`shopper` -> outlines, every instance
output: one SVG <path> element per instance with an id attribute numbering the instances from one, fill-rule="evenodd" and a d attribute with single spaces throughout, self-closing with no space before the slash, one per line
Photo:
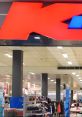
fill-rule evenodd
<path id="1" fill-rule="evenodd" d="M 52 103 L 52 115 L 56 114 L 55 113 L 55 106 L 53 101 Z"/>
<path id="2" fill-rule="evenodd" d="M 61 117 L 64 117 L 64 104 L 62 100 L 61 100 L 60 104 L 61 108 L 61 112 L 60 113 Z"/>

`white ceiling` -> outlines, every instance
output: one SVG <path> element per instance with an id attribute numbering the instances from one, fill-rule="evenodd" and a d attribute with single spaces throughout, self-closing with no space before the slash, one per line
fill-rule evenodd
<path id="1" fill-rule="evenodd" d="M 58 74 L 59 76 L 57 77 L 61 77 L 63 83 L 65 80 L 65 82 L 72 81 L 68 79 L 74 79 L 73 83 L 78 82 L 77 85 L 77 87 L 79 83 L 79 86 L 82 85 L 82 84 L 78 78 L 77 76 L 73 75 L 72 76 L 72 72 L 76 72 L 76 74 L 79 74 L 82 79 L 82 74 L 81 70 L 58 70 L 57 67 L 62 65 L 65 66 L 69 66 L 67 62 L 70 61 L 72 62 L 72 65 L 70 66 L 75 66 L 82 65 L 82 48 L 80 47 L 64 47 L 61 49 L 56 48 L 58 47 L 21 47 L 1 46 L 0 49 L 0 72 L 1 78 L 2 80 L 2 76 L 5 80 L 5 75 L 11 75 L 12 73 L 12 58 L 10 58 L 4 55 L 7 54 L 12 55 L 12 50 L 16 50 L 15 49 L 19 50 L 23 50 L 24 54 L 24 65 L 23 70 L 24 80 L 26 80 L 28 79 L 28 75 L 31 71 L 31 73 L 37 73 L 31 77 L 34 79 L 35 76 L 35 80 L 32 80 L 31 78 L 32 83 L 35 83 L 39 85 L 41 84 L 41 73 L 48 73 L 50 78 L 54 80 L 55 83 L 55 78 L 56 78 Z M 62 54 L 67 54 L 68 56 L 68 58 L 64 58 Z M 49 81 L 50 86 L 54 88 L 54 82 L 53 85 L 51 85 L 52 83 L 49 79 L 50 83 Z M 67 76 L 64 74 L 68 74 Z M 8 80 L 7 78 L 6 80 Z M 70 85 L 70 82 L 69 83 Z"/>

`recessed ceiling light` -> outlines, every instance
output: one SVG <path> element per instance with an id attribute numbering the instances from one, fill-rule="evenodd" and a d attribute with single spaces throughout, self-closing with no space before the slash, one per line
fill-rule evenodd
<path id="1" fill-rule="evenodd" d="M 71 74 L 75 75 L 77 73 L 74 72 Z"/>
<path id="2" fill-rule="evenodd" d="M 30 74 L 34 75 L 36 73 L 30 72 Z"/>
<path id="3" fill-rule="evenodd" d="M 8 54 L 3 54 L 6 56 L 10 58 L 12 58 L 12 55 Z"/>
<path id="4" fill-rule="evenodd" d="M 63 47 L 61 46 L 56 47 L 59 49 L 63 49 Z"/>
<path id="5" fill-rule="evenodd" d="M 49 77 L 48 79 L 50 79 Z"/>
<path id="6" fill-rule="evenodd" d="M 53 83 L 56 84 L 56 82 Z"/>
<path id="7" fill-rule="evenodd" d="M 55 80 L 50 80 L 52 82 Z"/>
<path id="8" fill-rule="evenodd" d="M 40 38 L 40 36 L 36 36 L 33 38 L 39 40 Z"/>
<path id="9" fill-rule="evenodd" d="M 76 76 L 78 77 L 80 75 L 77 74 Z"/>
<path id="10" fill-rule="evenodd" d="M 64 54 L 62 54 L 64 58 L 68 58 L 68 56 L 65 52 Z"/>
<path id="11" fill-rule="evenodd" d="M 72 65 L 72 62 L 70 61 L 67 62 L 69 63 L 67 64 Z"/>

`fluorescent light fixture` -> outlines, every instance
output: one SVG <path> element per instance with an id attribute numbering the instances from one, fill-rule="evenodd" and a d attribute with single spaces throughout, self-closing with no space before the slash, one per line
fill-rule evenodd
<path id="1" fill-rule="evenodd" d="M 53 83 L 56 84 L 56 82 Z"/>
<path id="2" fill-rule="evenodd" d="M 33 38 L 39 40 L 41 38 L 38 36 L 36 36 Z"/>
<path id="3" fill-rule="evenodd" d="M 78 77 L 80 75 L 77 74 L 76 76 Z"/>
<path id="4" fill-rule="evenodd" d="M 50 80 L 52 82 L 55 80 Z"/>
<path id="5" fill-rule="evenodd" d="M 64 58 L 68 58 L 68 56 L 65 52 L 64 54 L 62 54 Z"/>
<path id="6" fill-rule="evenodd" d="M 7 58 L 12 58 L 12 55 L 8 54 L 5 54 L 5 56 L 9 57 Z"/>
<path id="7" fill-rule="evenodd" d="M 63 47 L 61 46 L 56 47 L 59 49 L 63 49 Z"/>
<path id="8" fill-rule="evenodd" d="M 67 62 L 69 63 L 67 64 L 72 65 L 72 62 L 70 61 Z"/>
<path id="9" fill-rule="evenodd" d="M 82 80 L 79 81 L 82 82 Z"/>
<path id="10" fill-rule="evenodd" d="M 50 79 L 49 77 L 48 79 Z"/>
<path id="11" fill-rule="evenodd" d="M 30 72 L 30 74 L 34 75 L 36 73 Z"/>
<path id="12" fill-rule="evenodd" d="M 71 74 L 75 75 L 77 73 L 74 72 Z"/>

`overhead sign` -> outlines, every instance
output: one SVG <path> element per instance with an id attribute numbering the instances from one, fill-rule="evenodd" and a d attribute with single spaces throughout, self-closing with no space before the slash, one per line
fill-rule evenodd
<path id="1" fill-rule="evenodd" d="M 11 7 L 9 11 L 8 15 L 5 20 L 0 30 L 0 39 L 3 40 L 27 40 L 30 34 L 33 32 L 43 35 L 47 37 L 52 38 L 56 40 L 71 40 L 69 41 L 76 40 L 82 40 L 82 29 L 80 28 L 75 29 L 76 24 L 78 25 L 80 24 L 74 23 L 73 23 L 75 20 L 73 17 L 75 16 L 79 18 L 82 14 L 82 4 L 76 4 L 60 3 L 56 3 L 45 7 L 44 8 L 42 3 L 23 2 L 22 2 L 14 2 Z M 72 22 L 72 24 L 73 24 L 74 28 L 70 28 L 71 25 Z"/>

